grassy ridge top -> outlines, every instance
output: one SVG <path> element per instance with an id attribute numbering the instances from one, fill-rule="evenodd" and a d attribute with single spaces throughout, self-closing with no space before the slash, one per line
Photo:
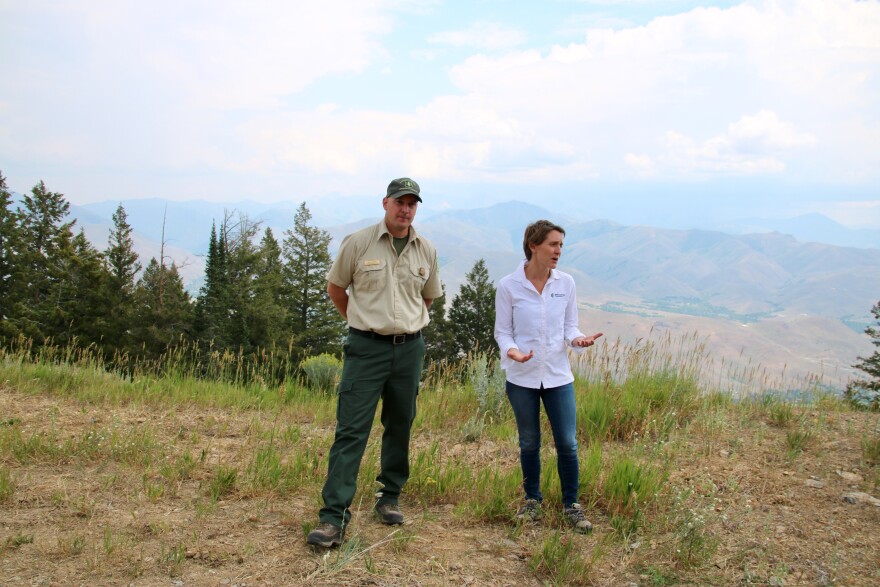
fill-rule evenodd
<path id="1" fill-rule="evenodd" d="M 304 536 L 315 524 L 334 426 L 335 398 L 292 378 L 278 384 L 256 377 L 235 381 L 198 377 L 180 366 L 119 376 L 105 371 L 96 357 L 57 350 L 34 356 L 23 351 L 3 353 L 0 370 L 0 576 L 11 584 L 46 583 L 161 584 L 180 580 L 186 584 L 457 585 L 877 584 L 880 510 L 871 500 L 880 485 L 880 415 L 857 411 L 816 389 L 800 402 L 756 388 L 737 395 L 710 387 L 700 375 L 704 353 L 697 341 L 685 339 L 622 347 L 605 346 L 580 360 L 576 385 L 581 466 L 581 499 L 596 530 L 589 537 L 572 534 L 563 525 L 552 438 L 545 424 L 543 459 L 544 520 L 538 525 L 517 525 L 510 519 L 521 497 L 516 426 L 498 383 L 504 379 L 485 356 L 429 373 L 421 391 L 411 453 L 412 471 L 402 504 L 408 523 L 392 530 L 370 517 L 382 427 L 377 421 L 362 464 L 353 517 L 344 546 L 327 554 L 306 548 Z"/>

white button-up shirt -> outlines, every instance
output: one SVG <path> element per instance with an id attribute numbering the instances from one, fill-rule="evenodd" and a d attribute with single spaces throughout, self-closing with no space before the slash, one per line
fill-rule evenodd
<path id="1" fill-rule="evenodd" d="M 525 275 L 525 260 L 513 273 L 501 279 L 496 290 L 496 316 L 494 336 L 500 350 L 502 367 L 506 372 L 507 380 L 517 385 L 538 389 L 542 385 L 546 388 L 556 387 L 570 383 L 574 380 L 567 352 L 572 340 L 585 335 L 578 329 L 578 314 L 574 279 L 568 274 L 554 269 L 540 294 Z M 515 348 L 526 354 L 534 350 L 534 355 L 528 362 L 520 363 L 508 357 L 507 350 Z M 582 352 L 584 348 L 576 347 L 575 352 Z"/>

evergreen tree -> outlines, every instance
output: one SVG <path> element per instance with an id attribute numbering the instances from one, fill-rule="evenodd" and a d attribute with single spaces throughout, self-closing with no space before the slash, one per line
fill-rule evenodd
<path id="1" fill-rule="evenodd" d="M 253 242 L 259 229 L 258 224 L 253 223 L 244 215 L 226 216 L 221 232 L 226 238 L 222 244 L 226 254 L 225 264 L 226 272 L 225 277 L 228 321 L 228 329 L 226 338 L 229 348 L 252 354 L 266 343 L 258 332 L 257 323 L 261 321 L 261 310 L 257 307 L 256 296 L 257 275 L 260 252 Z"/>
<path id="2" fill-rule="evenodd" d="M 858 357 L 858 362 L 852 366 L 866 374 L 868 378 L 854 381 L 849 383 L 846 389 L 846 396 L 852 401 L 864 405 L 875 411 L 880 411 L 880 350 L 875 350 L 870 357 Z M 871 339 L 871 343 L 876 347 L 880 348 L 880 301 L 870 309 L 878 327 L 867 326 L 864 331 Z"/>
<path id="3" fill-rule="evenodd" d="M 327 231 L 308 225 L 312 217 L 306 205 L 302 202 L 294 218 L 294 227 L 286 231 L 282 251 L 285 297 L 284 301 L 288 311 L 289 326 L 292 331 L 295 352 L 302 356 L 314 355 L 326 352 L 335 354 L 340 351 L 344 333 L 344 323 L 326 293 L 326 276 L 332 264 L 329 248 L 331 237 Z"/>
<path id="4" fill-rule="evenodd" d="M 287 311 L 283 304 L 284 290 L 283 268 L 281 260 L 281 248 L 271 229 L 267 228 L 259 246 L 255 274 L 252 322 L 252 332 L 254 341 L 257 346 L 267 349 L 285 347 L 291 335 L 288 326 Z"/>
<path id="5" fill-rule="evenodd" d="M 423 330 L 426 348 L 425 359 L 426 366 L 435 363 L 447 362 L 457 358 L 454 327 L 446 315 L 446 303 L 445 284 L 442 284 L 443 295 L 433 300 L 429 313 L 430 322 Z"/>
<path id="6" fill-rule="evenodd" d="M 18 217 L 16 211 L 12 209 L 12 199 L 11 194 L 8 190 L 5 177 L 0 172 L 0 338 L 9 339 L 17 334 L 11 320 L 16 303 L 15 299 L 16 289 L 15 277 L 17 273 L 16 265 L 20 244 Z"/>
<path id="7" fill-rule="evenodd" d="M 228 348 L 229 318 L 229 306 L 227 282 L 227 263 L 225 231 L 221 225 L 219 237 L 214 223 L 212 226 L 205 270 L 205 281 L 199 293 L 196 308 L 195 329 L 198 337 L 205 346 L 214 346 L 218 348 Z"/>
<path id="8" fill-rule="evenodd" d="M 141 268 L 132 238 L 132 229 L 127 221 L 127 214 L 120 203 L 112 217 L 113 225 L 108 236 L 108 247 L 105 253 L 106 268 L 108 272 L 107 287 L 105 291 L 107 314 L 107 328 L 104 337 L 104 346 L 123 352 L 132 350 L 130 330 L 134 301 L 135 277 Z"/>
<path id="9" fill-rule="evenodd" d="M 18 215 L 21 243 L 15 275 L 12 286 L 15 290 L 14 299 L 15 305 L 11 312 L 10 322 L 13 329 L 40 344 L 47 338 L 59 334 L 58 328 L 64 319 L 58 315 L 59 291 L 68 277 L 64 272 L 69 265 L 63 258 L 73 252 L 72 222 L 62 222 L 69 212 L 69 205 L 62 194 L 49 191 L 41 180 L 23 200 L 23 205 Z"/>
<path id="10" fill-rule="evenodd" d="M 494 339 L 495 305 L 496 288 L 489 279 L 488 271 L 483 259 L 479 259 L 466 277 L 466 281 L 452 302 L 449 317 L 454 333 L 456 355 L 463 356 L 472 351 L 486 352 L 490 353 L 498 349 Z"/>
<path id="11" fill-rule="evenodd" d="M 101 253 L 91 245 L 81 229 L 69 244 L 57 252 L 55 262 L 59 268 L 60 277 L 53 287 L 52 296 L 54 301 L 51 316 L 51 331 L 55 342 L 62 345 L 74 342 L 79 346 L 94 344 L 102 349 L 111 309 L 106 297 L 109 274 L 104 265 Z"/>
<path id="12" fill-rule="evenodd" d="M 182 279 L 174 263 L 169 268 L 152 257 L 136 286 L 134 294 L 134 306 L 132 326 L 132 338 L 140 353 L 146 358 L 154 359 L 164 353 L 169 346 L 177 343 L 190 332 L 193 316 L 193 310 L 189 295 L 185 290 Z"/>

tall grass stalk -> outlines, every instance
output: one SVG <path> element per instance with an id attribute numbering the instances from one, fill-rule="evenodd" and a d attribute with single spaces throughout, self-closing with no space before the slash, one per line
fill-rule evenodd
<path id="1" fill-rule="evenodd" d="M 548 584 L 556 586 L 575 584 L 589 584 L 588 567 L 576 545 L 576 539 L 571 536 L 565 535 L 558 531 L 553 531 L 546 536 L 532 556 L 529 563 L 529 567 L 532 572 L 546 580 Z"/>

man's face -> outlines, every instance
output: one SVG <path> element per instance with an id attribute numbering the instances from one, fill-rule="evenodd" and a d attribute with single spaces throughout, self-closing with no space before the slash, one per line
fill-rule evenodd
<path id="1" fill-rule="evenodd" d="M 387 197 L 383 198 L 383 207 L 385 210 L 385 219 L 386 225 L 390 233 L 397 237 L 402 237 L 407 235 L 410 226 L 415 216 L 418 204 L 418 200 L 414 195 L 408 194 L 397 198 L 393 198 Z"/>

